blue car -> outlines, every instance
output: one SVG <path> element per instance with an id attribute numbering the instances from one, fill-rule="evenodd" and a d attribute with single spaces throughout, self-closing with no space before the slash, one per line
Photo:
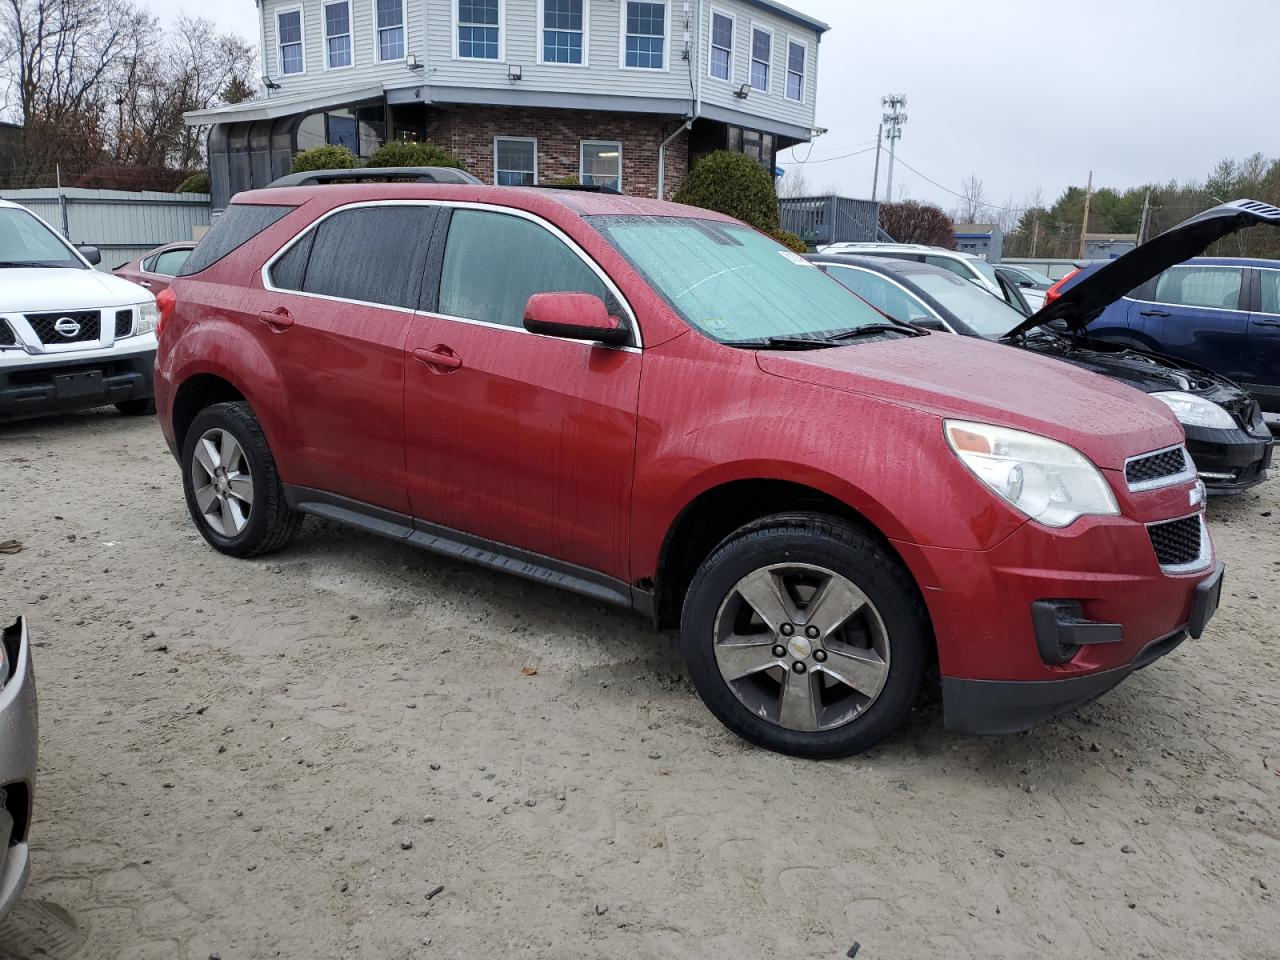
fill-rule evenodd
<path id="1" fill-rule="evenodd" d="M 1254 397 L 1266 412 L 1280 412 L 1280 260 L 1196 257 L 1170 267 L 1106 307 L 1086 328 L 1090 337 L 1165 354 L 1208 368 L 1235 382 Z M 1049 295 L 1050 301 L 1106 265 L 1101 263 L 1085 267 L 1060 283 Z"/>

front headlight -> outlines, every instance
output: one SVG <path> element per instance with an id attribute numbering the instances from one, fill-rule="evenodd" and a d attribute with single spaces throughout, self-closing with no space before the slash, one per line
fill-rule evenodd
<path id="1" fill-rule="evenodd" d="M 949 445 L 965 466 L 990 489 L 1033 520 L 1051 527 L 1065 527 L 1084 515 L 1119 515 L 1119 509 L 1111 488 L 1097 467 L 1078 451 L 1068 445 L 1030 433 L 978 423 L 948 420 L 943 424 Z"/>
<path id="2" fill-rule="evenodd" d="M 133 335 L 141 335 L 154 332 L 158 318 L 158 313 L 155 302 L 153 300 L 136 305 L 136 320 Z"/>
<path id="3" fill-rule="evenodd" d="M 1167 405 L 1184 426 L 1196 426 L 1215 429 L 1234 429 L 1237 425 L 1229 413 L 1222 406 L 1192 394 L 1179 391 L 1153 393 L 1152 396 Z"/>

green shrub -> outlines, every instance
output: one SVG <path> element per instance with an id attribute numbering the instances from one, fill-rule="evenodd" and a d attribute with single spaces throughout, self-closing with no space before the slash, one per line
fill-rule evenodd
<path id="1" fill-rule="evenodd" d="M 570 174 L 545 182 L 551 186 L 576 186 L 580 185 L 580 181 L 577 175 Z"/>
<path id="2" fill-rule="evenodd" d="M 801 254 L 805 254 L 809 252 L 809 248 L 806 242 L 799 236 L 793 233 L 783 230 L 777 230 L 770 235 L 776 240 L 793 251 Z"/>
<path id="3" fill-rule="evenodd" d="M 175 189 L 174 193 L 185 193 L 208 194 L 211 188 L 210 175 L 203 171 L 192 174 L 188 177 Z"/>
<path id="4" fill-rule="evenodd" d="M 369 159 L 368 166 L 375 168 L 408 167 L 448 167 L 465 169 L 463 162 L 452 152 L 436 144 L 427 142 L 389 141 L 377 149 Z"/>
<path id="5" fill-rule="evenodd" d="M 360 166 L 359 159 L 345 146 L 322 145 L 299 152 L 293 159 L 292 172 L 297 173 L 320 170 L 349 169 Z"/>
<path id="6" fill-rule="evenodd" d="M 778 202 L 772 176 L 757 162 L 740 153 L 729 151 L 720 151 L 708 155 L 699 161 L 674 197 L 674 201 L 716 211 L 743 221 L 768 234 L 774 234 L 779 228 Z"/>

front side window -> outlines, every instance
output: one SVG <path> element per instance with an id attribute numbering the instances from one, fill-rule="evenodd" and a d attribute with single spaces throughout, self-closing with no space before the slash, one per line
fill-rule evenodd
<path id="1" fill-rule="evenodd" d="M 458 0 L 458 57 L 468 59 L 498 60 L 500 55 L 500 0 Z"/>
<path id="2" fill-rule="evenodd" d="M 581 158 L 580 181 L 583 185 L 606 187 L 622 192 L 622 154 L 620 142 L 583 141 L 581 145 Z"/>
<path id="3" fill-rule="evenodd" d="M 802 102 L 804 98 L 805 79 L 807 55 L 807 47 L 803 44 L 793 41 L 789 41 L 786 86 L 786 98 L 798 102 Z"/>
<path id="4" fill-rule="evenodd" d="M 1268 269 L 1259 270 L 1261 281 L 1261 300 L 1260 311 L 1267 314 L 1280 315 L 1280 270 Z"/>
<path id="5" fill-rule="evenodd" d="M 37 266 L 84 268 L 84 264 L 57 235 L 26 210 L 15 208 L 0 208 L 0 269 L 8 267 Z"/>
<path id="6" fill-rule="evenodd" d="M 734 22 L 731 16 L 712 11 L 710 67 L 711 76 L 721 80 L 730 81 L 732 73 L 732 57 Z"/>
<path id="7" fill-rule="evenodd" d="M 327 66 L 332 69 L 352 66 L 352 52 L 350 18 L 350 0 L 340 0 L 340 2 L 324 4 L 324 11 Z"/>
<path id="8" fill-rule="evenodd" d="M 452 216 L 442 270 L 438 313 L 449 316 L 522 329 L 525 308 L 530 297 L 537 293 L 572 292 L 592 294 L 610 304 L 612 295 L 598 274 L 562 240 L 538 224 L 514 215 L 478 210 L 456 210 Z M 503 264 L 502 283 L 493 283 L 494 263 Z"/>
<path id="9" fill-rule="evenodd" d="M 426 264 L 427 248 L 438 211 L 434 207 L 385 204 L 341 211 L 324 220 L 288 250 L 272 267 L 271 280 L 277 288 L 372 304 L 417 310 Z"/>
<path id="10" fill-rule="evenodd" d="M 584 4 L 587 0 L 542 0 L 543 9 L 542 60 L 547 63 L 584 64 Z"/>
<path id="11" fill-rule="evenodd" d="M 495 184 L 502 186 L 531 186 L 537 184 L 537 143 L 535 139 L 521 138 L 498 138 L 495 142 Z"/>
<path id="12" fill-rule="evenodd" d="M 628 0 L 625 4 L 626 27 L 624 65 L 631 68 L 663 70 L 665 64 L 666 2 L 639 2 Z"/>
<path id="13" fill-rule="evenodd" d="M 768 92 L 770 81 L 770 67 L 772 52 L 772 33 L 758 28 L 753 28 L 752 35 L 752 51 L 751 74 L 750 80 L 752 88 L 759 91 Z"/>
<path id="14" fill-rule="evenodd" d="M 680 217 L 598 216 L 587 220 L 646 280 L 687 323 L 718 342 L 752 345 L 772 337 L 807 337 L 846 331 L 885 321 L 879 313 L 811 263 L 757 231 L 742 224 Z"/>
<path id="15" fill-rule="evenodd" d="M 1002 337 L 1025 321 L 1025 316 L 1005 302 L 971 281 L 954 274 L 921 272 L 910 274 L 910 280 L 981 336 L 992 339 Z"/>
<path id="16" fill-rule="evenodd" d="M 1154 299 L 1160 303 L 1210 309 L 1225 309 L 1238 310 L 1240 306 L 1240 296 L 1243 285 L 1243 269 L 1234 268 L 1186 266 L 1173 268 L 1164 272 L 1157 280 Z"/>
<path id="17" fill-rule="evenodd" d="M 933 314 L 920 300 L 907 292 L 887 278 L 859 268 L 835 265 L 829 265 L 824 268 L 835 279 L 871 305 L 892 319 L 912 323 L 933 319 Z"/>
<path id="18" fill-rule="evenodd" d="M 376 0 L 376 19 L 378 60 L 383 62 L 405 59 L 405 19 L 404 0 Z"/>
<path id="19" fill-rule="evenodd" d="M 279 12 L 277 16 L 277 34 L 279 50 L 279 66 L 281 74 L 290 75 L 304 73 L 305 67 L 303 41 L 303 30 L 302 11 L 298 9 Z"/>

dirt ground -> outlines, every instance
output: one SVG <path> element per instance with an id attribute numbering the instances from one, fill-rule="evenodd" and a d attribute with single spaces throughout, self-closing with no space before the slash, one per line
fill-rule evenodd
<path id="1" fill-rule="evenodd" d="M 892 744 L 847 762 L 815 763 L 776 756 L 743 744 L 709 716 L 688 685 L 672 641 L 626 613 L 313 520 L 286 553 L 251 563 L 218 556 L 196 534 L 156 423 L 100 412 L 0 427 L 0 539 L 21 539 L 25 551 L 0 559 L 0 615 L 26 614 L 33 632 L 43 728 L 31 882 L 24 905 L 0 931 L 0 958 L 33 953 L 31 925 L 57 905 L 73 919 L 55 956 L 139 960 L 262 958 L 843 958 L 857 941 L 860 958 L 1274 958 L 1280 955 L 1280 644 L 1280 481 L 1209 510 L 1228 576 L 1222 609 L 1206 634 L 1073 717 L 1018 737 L 970 740 L 945 733 L 937 706 L 924 709 Z"/>

